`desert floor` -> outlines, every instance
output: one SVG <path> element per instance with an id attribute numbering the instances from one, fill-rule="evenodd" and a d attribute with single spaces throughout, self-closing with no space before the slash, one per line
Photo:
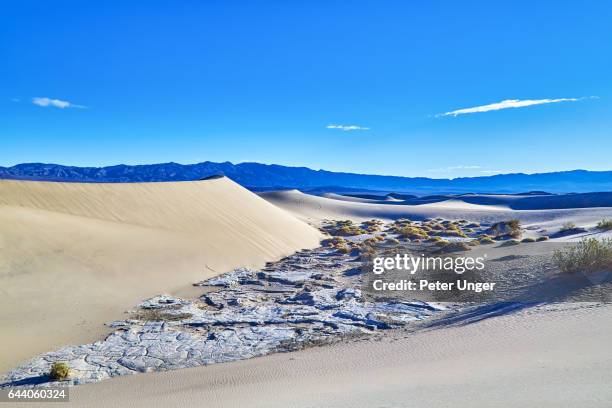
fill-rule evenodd
<path id="1" fill-rule="evenodd" d="M 197 368 L 116 378 L 101 383 L 72 388 L 72 406 L 182 407 L 187 406 L 230 407 L 503 407 L 608 407 L 612 398 L 612 370 L 612 355 L 609 344 L 612 337 L 612 307 L 583 304 L 571 304 L 539 310 L 530 310 L 484 320 L 477 323 L 447 327 L 410 334 L 396 334 L 380 340 L 346 343 L 289 353 L 276 354 L 249 360 Z"/>

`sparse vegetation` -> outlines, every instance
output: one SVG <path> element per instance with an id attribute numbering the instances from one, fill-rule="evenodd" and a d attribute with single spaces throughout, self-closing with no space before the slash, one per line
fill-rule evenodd
<path id="1" fill-rule="evenodd" d="M 356 225 L 350 220 L 346 220 L 342 221 L 337 221 L 325 227 L 325 230 L 332 235 L 339 236 L 353 236 L 357 235 L 366 234 L 368 231 Z"/>
<path id="2" fill-rule="evenodd" d="M 588 273 L 608 271 L 612 271 L 612 239 L 605 239 L 599 240 L 595 238 L 588 238 L 580 241 L 575 245 L 562 250 L 556 251 L 553 258 L 558 267 L 564 272 L 571 273 L 579 272 Z"/>
<path id="3" fill-rule="evenodd" d="M 523 243 L 531 243 L 536 242 L 536 239 L 531 237 L 527 237 L 523 239 L 520 241 Z"/>
<path id="4" fill-rule="evenodd" d="M 519 219 L 513 219 L 496 223 L 491 226 L 490 230 L 495 236 L 499 237 L 506 236 L 514 238 L 520 238 L 521 234 L 521 225 Z"/>
<path id="5" fill-rule="evenodd" d="M 521 243 L 517 240 L 513 239 L 505 241 L 500 245 L 501 247 L 512 246 L 518 245 Z"/>
<path id="6" fill-rule="evenodd" d="M 464 242 L 450 242 L 447 244 L 440 248 L 439 252 L 449 253 L 450 252 L 454 252 L 467 251 L 471 249 L 471 246 Z"/>
<path id="7" fill-rule="evenodd" d="M 607 231 L 612 230 L 612 219 L 608 219 L 604 218 L 597 224 L 597 229 L 604 230 L 602 231 Z"/>
<path id="8" fill-rule="evenodd" d="M 536 239 L 537 242 L 545 241 L 549 240 L 549 237 L 547 236 L 541 236 Z"/>
<path id="9" fill-rule="evenodd" d="M 54 362 L 51 367 L 49 374 L 50 378 L 56 381 L 62 381 L 68 379 L 70 375 L 70 370 L 68 364 L 64 362 Z"/>
<path id="10" fill-rule="evenodd" d="M 418 227 L 410 226 L 399 228 L 394 231 L 399 234 L 403 238 L 407 238 L 412 240 L 421 239 L 426 239 L 430 237 L 427 232 Z"/>
<path id="11" fill-rule="evenodd" d="M 563 232 L 570 231 L 576 228 L 576 224 L 572 222 L 565 222 L 560 229 L 560 232 Z"/>
<path id="12" fill-rule="evenodd" d="M 479 239 L 480 244 L 484 245 L 489 244 L 493 244 L 495 241 L 490 237 L 485 235 L 480 238 Z"/>

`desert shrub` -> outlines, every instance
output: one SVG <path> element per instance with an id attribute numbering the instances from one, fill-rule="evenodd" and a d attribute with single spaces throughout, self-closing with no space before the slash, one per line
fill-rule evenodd
<path id="1" fill-rule="evenodd" d="M 536 239 L 531 237 L 527 237 L 523 239 L 520 241 L 523 243 L 531 243 L 536 242 Z"/>
<path id="2" fill-rule="evenodd" d="M 572 222 L 565 222 L 560 229 L 561 232 L 569 231 L 574 229 L 576 228 L 576 224 Z"/>
<path id="3" fill-rule="evenodd" d="M 464 242 L 450 242 L 445 245 L 441 247 L 439 251 L 445 253 L 454 252 L 467 251 L 471 249 L 470 245 Z"/>
<path id="4" fill-rule="evenodd" d="M 64 362 L 54 362 L 51 367 L 49 374 L 50 378 L 56 381 L 60 381 L 68 379 L 70 374 L 70 370 L 68 364 Z"/>
<path id="5" fill-rule="evenodd" d="M 376 246 L 376 244 L 380 241 L 376 238 L 372 237 L 372 238 L 365 239 L 363 242 L 363 245 L 372 246 Z"/>
<path id="6" fill-rule="evenodd" d="M 446 240 L 441 239 L 437 241 L 434 241 L 436 246 L 440 247 L 444 247 L 450 243 L 450 242 Z M 435 237 L 438 238 L 440 237 Z"/>
<path id="7" fill-rule="evenodd" d="M 518 240 L 512 239 L 510 240 L 504 241 L 500 246 L 504 247 L 508 246 L 512 246 L 519 245 L 520 242 Z"/>
<path id="8" fill-rule="evenodd" d="M 448 229 L 441 233 L 446 236 L 458 237 L 461 237 L 466 238 L 467 236 L 463 231 L 456 229 Z"/>
<path id="9" fill-rule="evenodd" d="M 427 238 L 427 242 L 436 242 L 443 241 L 443 238 L 439 236 L 433 236 L 428 239 Z"/>
<path id="10" fill-rule="evenodd" d="M 472 246 L 477 246 L 481 244 L 479 240 L 478 239 L 474 239 L 466 243 L 469 245 Z"/>
<path id="11" fill-rule="evenodd" d="M 341 254 L 347 254 L 351 252 L 351 248 L 350 247 L 346 245 L 342 245 L 337 247 L 337 252 Z"/>
<path id="12" fill-rule="evenodd" d="M 605 231 L 612 230 L 612 219 L 608 219 L 604 218 L 597 224 L 597 228 Z"/>
<path id="13" fill-rule="evenodd" d="M 491 244 L 495 242 L 492 238 L 488 236 L 486 236 L 479 238 L 480 245 L 481 244 L 485 245 L 487 244 Z"/>
<path id="14" fill-rule="evenodd" d="M 393 238 L 387 238 L 385 241 L 385 243 L 395 245 L 397 245 L 401 242 L 397 239 Z"/>
<path id="15" fill-rule="evenodd" d="M 368 262 L 375 258 L 376 256 L 376 252 L 373 248 L 366 246 L 362 246 L 360 249 L 360 260 L 364 262 Z"/>
<path id="16" fill-rule="evenodd" d="M 340 237 L 334 237 L 330 239 L 328 239 L 323 241 L 323 245 L 328 246 L 334 247 L 336 246 L 345 244 L 346 240 L 344 238 Z"/>
<path id="17" fill-rule="evenodd" d="M 563 271 L 568 273 L 579 272 L 589 273 L 594 272 L 608 271 L 612 270 L 612 239 L 606 239 L 598 240 L 594 238 L 580 240 L 576 245 L 555 252 L 553 258 L 558 267 Z"/>
<path id="18" fill-rule="evenodd" d="M 537 238 L 536 241 L 541 242 L 541 241 L 545 241 L 549 240 L 549 237 L 547 236 L 541 236 Z"/>
<path id="19" fill-rule="evenodd" d="M 429 238 L 428 233 L 420 228 L 411 226 L 407 226 L 409 227 L 400 228 L 397 232 L 402 238 L 407 238 L 412 240 L 421 239 L 425 239 Z"/>
<path id="20" fill-rule="evenodd" d="M 519 238 L 521 234 L 521 225 L 519 219 L 512 219 L 510 220 L 496 223 L 491 226 L 490 231 L 497 236 L 508 236 L 514 238 Z"/>

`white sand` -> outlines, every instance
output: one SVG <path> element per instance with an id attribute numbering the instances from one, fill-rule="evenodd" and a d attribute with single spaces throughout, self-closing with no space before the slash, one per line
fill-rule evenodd
<path id="1" fill-rule="evenodd" d="M 612 307 L 585 308 L 585 304 L 576 304 L 574 309 L 536 312 L 532 310 L 486 320 L 467 326 L 445 328 L 419 333 L 311 349 L 299 352 L 278 354 L 255 359 L 198 368 L 117 378 L 100 383 L 78 387 L 72 390 L 72 406 L 102 407 L 115 406 L 146 407 L 180 407 L 191 406 L 224 407 L 519 407 L 609 407 L 612 400 L 612 354 L 610 350 Z"/>
<path id="2" fill-rule="evenodd" d="M 109 331 L 102 324 L 124 317 L 123 313 L 144 299 L 160 293 L 187 295 L 197 293 L 191 284 L 238 266 L 260 267 L 265 263 L 304 248 L 317 246 L 321 236 L 318 231 L 226 178 L 192 182 L 129 184 L 95 184 L 0 181 L 0 345 L 0 373 L 40 353 L 53 350 L 63 345 L 87 343 L 98 339 Z"/>

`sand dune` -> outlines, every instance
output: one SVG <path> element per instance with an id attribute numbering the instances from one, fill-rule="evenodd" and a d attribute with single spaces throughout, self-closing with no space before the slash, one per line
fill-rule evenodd
<path id="1" fill-rule="evenodd" d="M 448 219 L 464 219 L 484 223 L 489 223 L 512 218 L 520 219 L 527 228 L 545 228 L 551 231 L 557 229 L 565 222 L 571 221 L 580 226 L 593 226 L 604 217 L 612 218 L 612 207 L 559 209 L 521 210 L 512 210 L 508 201 L 498 200 L 493 204 L 477 204 L 463 200 L 457 197 L 451 200 L 446 199 L 424 204 L 412 205 L 389 203 L 371 203 L 346 201 L 305 194 L 296 190 L 279 191 L 260 193 L 261 197 L 303 219 L 314 222 L 326 219 L 350 219 L 358 221 L 374 218 L 391 220 L 404 217 L 417 220 L 432 217 L 442 217 Z"/>
<path id="2" fill-rule="evenodd" d="M 320 237 L 318 231 L 226 178 L 194 182 L 128 184 L 95 184 L 0 181 L 0 319 L 3 323 L 1 332 L 0 371 L 13 367 L 22 360 L 66 344 L 87 343 L 106 333 L 103 323 L 116 319 L 143 299 L 161 293 L 187 295 L 192 292 L 191 283 L 242 265 L 255 267 L 305 247 L 317 247 Z"/>
<path id="3" fill-rule="evenodd" d="M 71 404 L 77 407 L 131 406 L 152 408 L 206 405 L 210 407 L 417 407 L 556 407 L 607 407 L 612 399 L 609 344 L 612 328 L 609 323 L 612 307 L 590 307 L 587 303 L 552 307 L 538 312 L 531 310 L 489 319 L 477 323 L 410 334 L 406 333 L 384 338 L 278 354 L 242 361 L 163 373 L 156 373 L 117 378 L 101 383 L 74 388 L 71 395 Z"/>

